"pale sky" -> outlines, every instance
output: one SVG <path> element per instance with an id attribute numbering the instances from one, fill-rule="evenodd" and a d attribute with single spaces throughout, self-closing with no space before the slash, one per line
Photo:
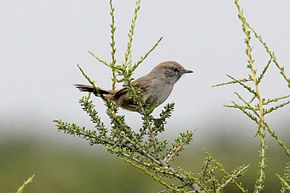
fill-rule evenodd
<path id="1" fill-rule="evenodd" d="M 57 118 L 78 123 L 89 127 L 89 120 L 78 104 L 78 99 L 84 95 L 71 86 L 75 83 L 87 83 L 75 65 L 80 64 L 89 75 L 95 80 L 97 85 L 104 88 L 110 88 L 110 71 L 86 52 L 90 50 L 106 60 L 110 60 L 109 33 L 110 20 L 108 0 L 91 0 L 87 1 L 75 0 L 11 0 L 2 2 L 0 8 L 0 64 L 1 68 L 0 75 L 0 135 L 9 132 L 22 134 L 28 131 L 34 133 L 59 134 L 51 121 Z M 229 74 L 242 79 L 248 72 L 245 67 L 246 59 L 244 52 L 245 47 L 241 27 L 233 1 L 209 1 L 143 0 L 137 22 L 133 45 L 133 59 L 137 59 L 149 49 L 159 37 L 164 36 L 162 43 L 145 61 L 137 70 L 135 75 L 136 79 L 148 72 L 157 64 L 166 60 L 176 60 L 185 67 L 196 72 L 182 78 L 176 85 L 171 95 L 166 102 L 176 102 L 176 108 L 172 117 L 168 124 L 170 128 L 175 129 L 173 133 L 183 131 L 187 129 L 198 129 L 197 136 L 205 136 L 230 125 L 232 129 L 224 130 L 226 136 L 239 132 L 253 136 L 255 132 L 254 124 L 237 110 L 227 109 L 222 106 L 235 98 L 233 92 L 242 90 L 237 87 L 212 88 L 211 85 L 228 80 L 225 75 Z M 290 76 L 290 21 L 290 0 L 269 1 L 265 0 L 240 1 L 246 16 L 251 24 L 264 38 L 269 45 L 275 52 L 280 62 L 285 65 L 286 72 Z M 123 61 L 127 38 L 127 34 L 133 12 L 135 1 L 131 0 L 121 1 L 115 1 L 117 29 L 116 34 L 118 62 Z M 289 94 L 289 91 L 276 69 L 272 67 L 272 74 L 262 89 L 262 93 L 272 96 Z M 253 47 L 255 53 L 256 65 L 264 65 L 268 59 L 262 47 L 255 43 Z M 278 113 L 274 114 L 273 125 L 278 126 L 280 122 L 289 122 L 289 106 Z M 121 114 L 126 114 L 128 122 L 132 125 L 140 125 L 140 120 L 138 114 L 121 110 Z M 106 117 L 103 105 L 100 100 L 95 99 L 96 105 L 102 117 Z M 42 124 L 37 131 L 29 129 L 28 125 L 36 123 Z M 234 130 L 236 125 L 243 127 L 242 131 Z M 155 110 L 154 114 L 160 113 L 162 106 Z"/>

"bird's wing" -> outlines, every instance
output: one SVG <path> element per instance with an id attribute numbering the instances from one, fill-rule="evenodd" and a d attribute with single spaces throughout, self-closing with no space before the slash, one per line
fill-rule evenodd
<path id="1" fill-rule="evenodd" d="M 145 103 L 151 105 L 153 107 L 158 99 L 158 95 L 154 92 L 153 81 L 155 80 L 150 77 L 146 76 L 147 77 L 142 77 L 136 80 L 135 83 L 140 87 L 141 91 L 142 98 Z"/>
<path id="2" fill-rule="evenodd" d="M 119 90 L 118 90 L 113 96 L 115 100 L 117 100 L 122 96 L 126 94 L 127 94 L 128 90 L 127 88 L 123 88 Z"/>
<path id="3" fill-rule="evenodd" d="M 119 106 L 125 109 L 132 111 L 136 111 L 136 104 L 129 96 L 128 92 L 128 88 L 123 88 L 118 91 L 112 96 L 112 100 L 114 100 L 117 104 Z M 141 89 L 141 95 L 144 101 L 146 102 L 148 97 L 148 93 L 150 93 L 150 87 L 151 81 L 149 78 L 145 77 L 141 77 L 132 82 L 136 85 Z"/>
<path id="4" fill-rule="evenodd" d="M 142 77 L 141 77 L 135 80 L 133 83 L 134 84 L 138 86 L 139 86 L 139 87 L 141 90 L 141 92 L 146 92 L 146 91 L 150 86 L 152 82 L 152 79 L 147 77 L 148 76 L 144 76 Z"/>
<path id="5" fill-rule="evenodd" d="M 148 78 L 143 76 L 139 78 L 134 81 L 133 80 L 133 84 L 139 86 L 140 90 L 141 88 L 141 93 L 145 93 L 148 89 L 148 88 L 150 85 L 152 81 Z M 128 90 L 128 88 L 123 88 L 121 89 L 114 94 L 115 99 L 117 99 L 124 95 L 125 94 L 127 94 Z"/>

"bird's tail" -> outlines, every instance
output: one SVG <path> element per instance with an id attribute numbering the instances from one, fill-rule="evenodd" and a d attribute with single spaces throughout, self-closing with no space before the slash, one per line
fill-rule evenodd
<path id="1" fill-rule="evenodd" d="M 103 94 L 105 95 L 112 94 L 114 93 L 111 91 L 99 88 L 96 88 L 90 85 L 76 84 L 73 85 L 82 92 L 89 92 Z"/>

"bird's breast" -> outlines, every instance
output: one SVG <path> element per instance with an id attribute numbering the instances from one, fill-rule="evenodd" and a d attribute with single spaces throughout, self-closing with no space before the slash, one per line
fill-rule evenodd
<path id="1" fill-rule="evenodd" d="M 158 106 L 166 100 L 170 94 L 173 88 L 173 84 L 170 84 L 163 81 L 157 80 L 153 80 L 152 83 L 148 89 L 146 95 L 147 97 L 145 98 L 150 99 L 154 101 L 150 101 L 156 106 Z"/>

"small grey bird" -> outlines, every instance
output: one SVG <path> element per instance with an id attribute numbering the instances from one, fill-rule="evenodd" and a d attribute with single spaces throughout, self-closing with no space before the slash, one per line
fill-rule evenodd
<path id="1" fill-rule="evenodd" d="M 136 85 L 141 89 L 141 94 L 143 101 L 150 105 L 151 107 L 155 108 L 161 104 L 167 99 L 171 92 L 175 84 L 180 78 L 183 74 L 188 73 L 193 73 L 193 71 L 185 69 L 182 65 L 174 61 L 166 61 L 161 63 L 151 70 L 148 74 L 137 79 L 132 83 Z M 127 110 L 132 111 L 137 111 L 136 109 L 137 105 L 134 102 L 129 96 L 128 90 L 127 88 L 123 88 L 119 90 L 106 90 L 98 88 L 99 93 L 104 95 L 110 100 L 115 101 L 116 105 Z M 97 92 L 93 86 L 79 84 L 75 84 L 76 88 L 77 88 L 81 91 L 86 92 L 93 92 L 91 93 Z"/>

